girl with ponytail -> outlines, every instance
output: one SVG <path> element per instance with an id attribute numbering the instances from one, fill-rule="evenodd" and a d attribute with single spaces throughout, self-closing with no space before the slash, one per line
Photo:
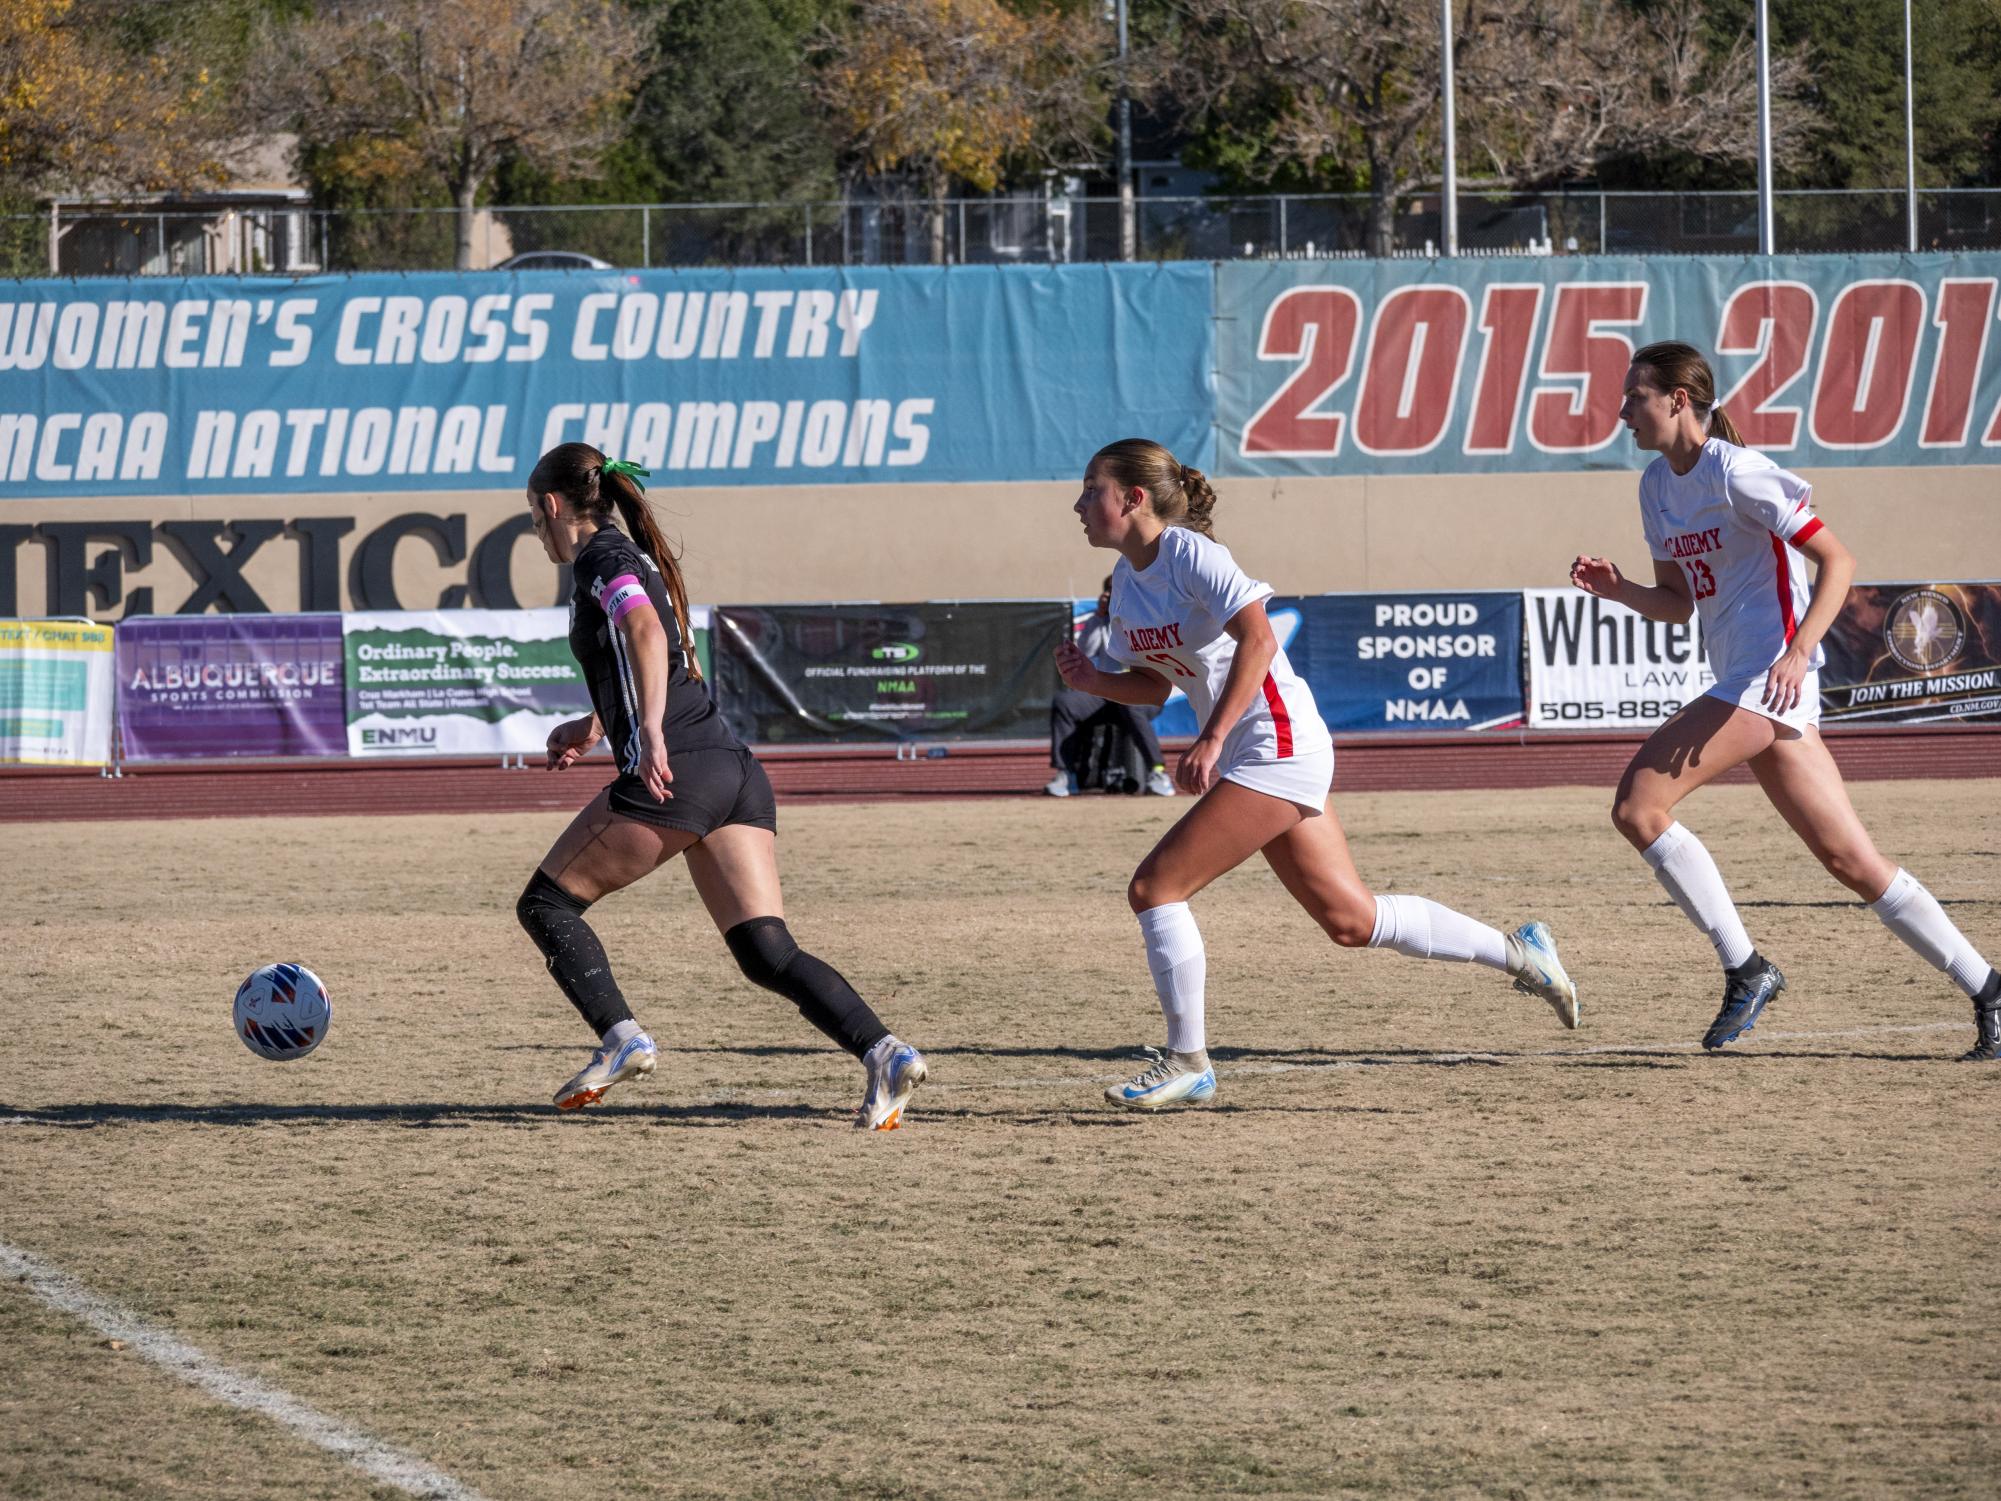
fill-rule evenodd
<path id="1" fill-rule="evenodd" d="M 1177 767 L 1177 784 L 1200 799 L 1142 861 L 1127 890 L 1168 1032 L 1166 1053 L 1150 1051 L 1146 1068 L 1105 1096 L 1123 1107 L 1148 1110 L 1213 1099 L 1217 1081 L 1205 1049 L 1206 952 L 1188 902 L 1207 885 L 1257 852 L 1337 945 L 1384 946 L 1415 957 L 1478 962 L 1516 977 L 1516 988 L 1550 1003 L 1565 1027 L 1578 1026 L 1578 1000 L 1545 924 L 1531 921 L 1509 935 L 1419 896 L 1372 894 L 1358 874 L 1328 798 L 1334 764 L 1333 743 L 1307 684 L 1293 672 L 1264 612 L 1272 587 L 1248 578 L 1212 533 L 1215 493 L 1206 478 L 1154 442 L 1129 438 L 1103 448 L 1088 464 L 1075 510 L 1090 544 L 1119 552 L 1111 583 L 1108 651 L 1126 670 L 1103 672 L 1071 641 L 1055 650 L 1059 674 L 1072 690 L 1131 705 L 1162 705 L 1176 688 L 1185 691 L 1201 731 Z"/>
<path id="2" fill-rule="evenodd" d="M 1715 684 L 1668 720 L 1637 752 L 1621 780 L 1612 811 L 1613 823 L 1640 853 L 1682 912 L 1711 940 L 1725 972 L 1724 1000 L 1702 1043 L 1713 1051 L 1744 1035 L 1786 984 L 1781 971 L 1755 949 L 1711 855 L 1672 814 L 1681 798 L 1736 766 L 1747 763 L 1776 808 L 1836 880 L 1857 894 L 1900 939 L 1952 978 L 1973 1001 L 1978 1038 L 1966 1061 L 2001 1061 L 2001 976 L 1969 943 L 1922 884 L 1879 854 L 1857 815 L 1818 728 L 1820 642 L 1844 603 L 1856 561 L 1811 509 L 1809 484 L 1748 447 L 1716 399 L 1713 374 L 1702 354 L 1687 344 L 1663 341 L 1638 350 L 1625 377 L 1621 417 L 1640 448 L 1659 453 L 1639 482 L 1643 530 L 1654 562 L 1652 586 L 1630 580 L 1607 558 L 1578 556 L 1570 569 L 1574 585 L 1658 621 L 1681 624 L 1698 615 Z"/>
<path id="3" fill-rule="evenodd" d="M 550 560 L 573 569 L 570 644 L 589 687 L 594 712 L 556 727 L 547 738 L 547 766 L 566 771 L 603 739 L 614 751 L 619 775 L 577 816 L 544 858 L 517 903 L 517 914 L 557 983 L 601 1039 L 589 1063 L 555 1094 L 556 1107 L 569 1111 L 593 1103 L 617 1083 L 655 1071 L 657 1047 L 634 1019 L 584 913 L 593 904 L 681 854 L 706 908 L 746 977 L 792 1000 L 812 1024 L 864 1063 L 866 1080 L 857 1128 L 892 1130 L 927 1071 L 921 1053 L 898 1040 L 836 970 L 798 947 L 786 925 L 775 855 L 776 803 L 764 770 L 735 736 L 700 683 L 679 562 L 660 532 L 638 481 L 648 472 L 574 442 L 545 453 L 530 476 L 527 495 L 532 525 Z"/>

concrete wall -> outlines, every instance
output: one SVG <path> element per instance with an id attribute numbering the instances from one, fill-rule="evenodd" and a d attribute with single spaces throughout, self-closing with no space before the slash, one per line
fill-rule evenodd
<path id="1" fill-rule="evenodd" d="M 1075 484 L 655 489 L 663 529 L 683 541 L 691 598 L 716 604 L 1093 594 L 1114 556 L 1087 548 L 1071 510 Z M 1634 473 L 1219 481 L 1218 531 L 1248 571 L 1288 593 L 1560 584 L 1576 552 L 1604 553 L 1643 578 L 1649 572 L 1637 518 Z M 354 605 L 355 557 L 379 526 L 416 512 L 461 521 L 467 554 L 492 530 L 524 514 L 517 493 L 467 492 L 8 503 L 0 507 L 0 571 L 12 563 L 13 613 L 33 616 L 84 597 L 76 572 L 94 566 L 101 586 L 84 599 L 84 612 L 103 621 L 141 610 L 131 591 L 152 589 L 151 613 L 177 613 L 195 590 L 201 572 L 163 533 L 153 533 L 151 562 L 135 568 L 130 550 L 108 540 L 71 539 L 67 580 L 55 579 L 61 549 L 26 528 L 47 522 L 352 518 L 355 527 L 338 541 L 338 600 L 310 601 L 328 609 Z M 2001 578 L 2001 467 L 1807 470 L 1825 521 L 1859 555 L 1861 579 Z M 444 563 L 423 535 L 407 536 L 392 549 L 395 605 L 427 609 L 468 580 L 468 562 Z M 243 579 L 272 611 L 295 611 L 307 600 L 303 540 L 291 530 L 263 542 L 242 569 Z M 555 575 L 530 536 L 511 545 L 511 590 L 522 604 L 554 602 Z M 0 572 L 0 614 L 6 613 L 6 572 Z"/>

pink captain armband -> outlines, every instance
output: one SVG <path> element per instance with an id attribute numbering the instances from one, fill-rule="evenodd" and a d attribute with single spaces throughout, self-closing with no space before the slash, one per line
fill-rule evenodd
<path id="1" fill-rule="evenodd" d="M 625 615 L 635 609 L 644 606 L 650 608 L 651 602 L 639 577 L 629 574 L 617 577 L 604 584 L 597 592 L 597 598 L 609 622 L 615 624 Z"/>

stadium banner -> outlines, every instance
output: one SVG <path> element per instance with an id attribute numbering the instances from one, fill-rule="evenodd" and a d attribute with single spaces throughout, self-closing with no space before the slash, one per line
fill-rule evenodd
<path id="1" fill-rule="evenodd" d="M 110 763 L 114 714 L 113 627 L 72 621 L 0 619 L 0 763 L 101 766 Z"/>
<path id="2" fill-rule="evenodd" d="M 1193 465 L 1211 465 L 1212 268 L 1198 262 L 1046 266 L 365 274 L 311 278 L 0 280 L 0 498 L 520 489 L 541 451 L 579 439 L 652 469 L 655 485 L 1071 479 L 1104 441 L 1138 431 L 1161 439 Z"/>
<path id="3" fill-rule="evenodd" d="M 1907 723 L 2001 721 L 2001 583 L 1932 583 L 1854 585 L 1823 643 L 1827 659 L 1820 674 L 1824 723 L 1891 721 Z"/>
<path id="4" fill-rule="evenodd" d="M 554 725 L 591 711 L 589 693 L 568 644 L 568 611 L 550 608 L 512 611 L 349 612 L 341 617 L 345 674 L 346 747 L 353 756 L 427 754 L 541 754 Z"/>
<path id="5" fill-rule="evenodd" d="M 1058 684 L 1052 652 L 1071 626 L 1071 601 L 1055 600 L 712 607 L 711 634 L 716 699 L 740 739 L 755 744 L 1047 738 L 1051 698 Z"/>
<path id="6" fill-rule="evenodd" d="M 1976 465 L 2001 463 L 2001 341 L 1986 337 L 1996 318 L 2001 253 L 1784 257 L 1626 257 L 1226 262 L 1216 266 L 1218 472 L 1261 475 L 1529 472 L 1642 468 L 1644 460 L 1618 421 L 1624 373 L 1636 347 L 1666 338 L 1689 341 L 1712 358 L 1720 397 L 1747 442 L 1787 466 Z"/>
<path id="7" fill-rule="evenodd" d="M 1568 587 L 1531 589 L 1522 592 L 1528 671 L 1527 729 L 1651 730 L 1715 682 L 1704 654 L 1699 620 L 1676 626 L 1649 620 L 1626 607 Z"/>
<path id="8" fill-rule="evenodd" d="M 116 634 L 117 715 L 122 761 L 142 761 L 221 757 L 339 757 L 348 754 L 342 621 L 338 613 L 294 615 L 141 616 L 118 623 Z"/>
<path id="9" fill-rule="evenodd" d="M 1517 590 L 1454 593 L 1352 594 L 1274 599 L 1266 605 L 1293 667 L 1308 682 L 1323 718 L 1334 732 L 1448 730 L 1489 730 L 1520 727 L 1524 718 L 1521 662 L 1522 598 Z M 1288 617 L 1297 615 L 1297 626 L 1287 630 Z"/>

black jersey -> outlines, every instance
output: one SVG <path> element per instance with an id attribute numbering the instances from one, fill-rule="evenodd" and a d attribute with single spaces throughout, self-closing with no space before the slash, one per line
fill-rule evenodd
<path id="1" fill-rule="evenodd" d="M 641 758 L 638 728 L 639 686 L 627 643 L 615 624 L 629 610 L 649 602 L 667 631 L 669 680 L 663 730 L 669 753 L 740 745 L 701 683 L 688 674 L 678 625 L 662 574 L 642 549 L 613 525 L 604 524 L 588 539 L 575 558 L 569 641 L 586 681 L 597 716 L 621 772 L 636 773 Z"/>

